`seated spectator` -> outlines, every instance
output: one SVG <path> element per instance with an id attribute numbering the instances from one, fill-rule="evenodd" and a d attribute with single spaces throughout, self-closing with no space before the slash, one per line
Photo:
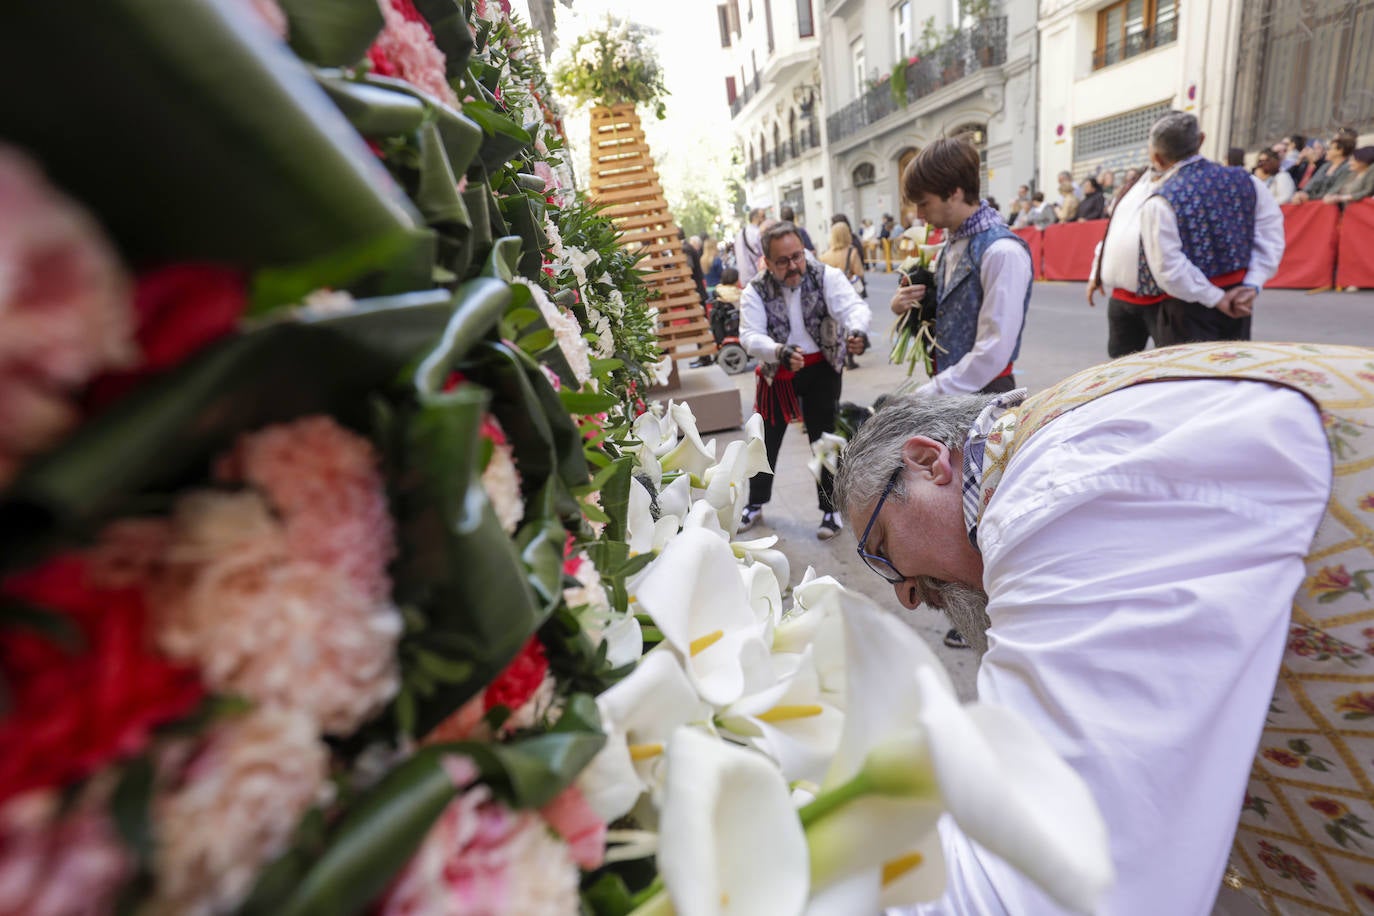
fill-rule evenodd
<path id="1" fill-rule="evenodd" d="M 1320 140 L 1314 138 L 1308 142 L 1302 150 L 1298 161 L 1289 171 L 1297 189 L 1301 192 L 1325 164 L 1326 150 L 1325 144 Z"/>
<path id="2" fill-rule="evenodd" d="M 1028 196 L 1026 200 L 1013 203 L 1008 215 L 1008 224 L 1013 228 L 1024 228 L 1033 226 L 1031 221 L 1032 203 Z"/>
<path id="3" fill-rule="evenodd" d="M 1060 174 L 1060 181 L 1058 187 L 1060 197 L 1056 210 L 1056 214 L 1058 222 L 1071 222 L 1077 219 L 1080 193 L 1074 184 L 1071 176 L 1066 171 Z"/>
<path id="4" fill-rule="evenodd" d="M 1225 159 L 1225 165 L 1232 167 L 1244 167 L 1245 161 L 1245 150 L 1240 147 L 1232 147 L 1228 149 Z"/>
<path id="5" fill-rule="evenodd" d="M 1374 196 L 1374 169 L 1369 168 L 1374 162 L 1374 146 L 1365 146 L 1354 150 L 1349 161 L 1349 172 L 1345 181 L 1338 189 L 1323 198 L 1327 203 L 1346 203 L 1368 199 Z"/>
<path id="6" fill-rule="evenodd" d="M 1104 193 L 1096 178 L 1088 177 L 1083 180 L 1082 184 L 1083 198 L 1078 207 L 1078 220 L 1083 221 L 1098 220 L 1106 218 Z"/>
<path id="7" fill-rule="evenodd" d="M 1326 163 L 1312 175 L 1306 187 L 1295 195 L 1293 203 L 1301 203 L 1310 200 L 1320 200 L 1337 189 L 1344 181 L 1349 171 L 1349 159 L 1354 150 L 1356 140 L 1354 131 L 1344 128 L 1337 132 L 1328 145 Z"/>
<path id="8" fill-rule="evenodd" d="M 1278 204 L 1283 205 L 1291 201 L 1296 191 L 1291 175 L 1281 169 L 1281 160 L 1277 150 L 1261 150 L 1258 155 L 1257 176 L 1269 190 Z"/>
<path id="9" fill-rule="evenodd" d="M 1013 225 L 1017 219 L 1026 208 L 1021 205 L 1030 203 L 1030 190 L 1028 185 L 1023 184 L 1018 187 L 1017 195 L 1009 206 L 1006 217 L 1007 225 Z"/>
<path id="10" fill-rule="evenodd" d="M 1053 204 L 1046 201 L 1044 193 L 1040 191 L 1035 191 L 1031 199 L 1031 208 L 1029 212 L 1029 224 L 1038 228 L 1043 228 L 1056 222 L 1058 218 Z"/>
<path id="11" fill-rule="evenodd" d="M 1109 169 L 1104 169 L 1095 177 L 1104 198 L 1104 203 L 1109 202 L 1115 196 L 1116 188 L 1116 176 L 1114 171 Z"/>
<path id="12" fill-rule="evenodd" d="M 1283 141 L 1286 147 L 1281 157 L 1280 168 L 1284 171 L 1289 171 L 1299 162 L 1301 153 L 1307 144 L 1307 138 L 1301 134 L 1292 134 Z"/>

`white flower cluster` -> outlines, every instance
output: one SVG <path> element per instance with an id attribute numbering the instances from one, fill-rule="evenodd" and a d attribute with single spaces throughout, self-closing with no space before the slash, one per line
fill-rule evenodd
<path id="1" fill-rule="evenodd" d="M 538 285 L 518 276 L 512 282 L 527 287 L 530 291 L 538 309 L 555 336 L 558 345 L 574 374 L 579 386 L 585 384 L 591 377 L 590 357 L 587 342 L 583 339 L 581 327 L 575 318 L 557 306 Z"/>

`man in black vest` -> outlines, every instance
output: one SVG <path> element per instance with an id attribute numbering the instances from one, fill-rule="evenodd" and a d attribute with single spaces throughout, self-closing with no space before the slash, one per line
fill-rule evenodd
<path id="1" fill-rule="evenodd" d="M 842 271 L 821 263 L 806 252 L 796 226 L 781 221 L 763 232 L 760 239 L 766 268 L 746 286 L 741 299 L 741 344 L 758 359 L 755 410 L 763 417 L 768 464 L 775 469 L 787 424 L 801 418 L 811 443 L 834 429 L 846 353 L 858 354 L 867 350 L 870 312 Z M 842 522 L 832 503 L 833 481 L 829 472 L 824 470 L 816 489 L 822 517 L 816 536 L 825 541 L 839 532 Z M 771 499 L 773 473 L 760 473 L 751 478 L 749 499 L 738 530 L 748 530 L 760 520 L 763 505 Z"/>

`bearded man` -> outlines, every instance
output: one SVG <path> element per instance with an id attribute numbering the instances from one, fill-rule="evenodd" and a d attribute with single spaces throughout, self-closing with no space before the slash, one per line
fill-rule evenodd
<path id="1" fill-rule="evenodd" d="M 983 657 L 978 677 L 979 698 L 1018 711 L 1087 782 L 1107 823 L 1118 882 L 1100 911 L 1113 914 L 1208 914 L 1223 882 L 1242 889 L 1268 912 L 1290 912 L 1294 901 L 1320 912 L 1350 912 L 1374 899 L 1367 858 L 1352 854 L 1370 819 L 1374 725 L 1374 373 L 1374 350 L 1351 347 L 1251 343 L 1179 346 L 1136 354 L 1084 371 L 1027 400 L 1023 393 L 892 399 L 865 424 L 843 455 L 836 502 L 858 533 L 860 558 L 893 586 L 900 604 L 942 606 Z M 947 821 L 940 831 L 950 881 L 942 900 L 915 909 L 918 914 L 1048 914 L 1062 911 L 1003 863 L 977 847 Z"/>

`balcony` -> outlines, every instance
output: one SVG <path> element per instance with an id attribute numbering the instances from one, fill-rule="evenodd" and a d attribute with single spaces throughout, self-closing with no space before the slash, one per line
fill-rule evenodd
<path id="1" fill-rule="evenodd" d="M 756 73 L 751 81 L 746 83 L 740 93 L 730 104 L 731 118 L 736 117 L 739 113 L 760 90 L 762 83 L 760 75 Z"/>
<path id="2" fill-rule="evenodd" d="M 859 98 L 827 118 L 827 138 L 832 144 L 861 131 L 938 90 L 954 83 L 979 70 L 1002 65 L 1006 61 L 1007 23 L 1005 16 L 982 20 L 944 44 L 923 55 L 905 68 L 906 88 L 901 103 L 895 98 L 890 83 L 885 81 L 870 89 Z"/>
<path id="3" fill-rule="evenodd" d="M 1094 52 L 1093 61 L 1093 71 L 1098 70 L 1177 40 L 1177 16 L 1171 16 L 1141 31 L 1129 35 L 1123 40 L 1098 47 Z"/>

